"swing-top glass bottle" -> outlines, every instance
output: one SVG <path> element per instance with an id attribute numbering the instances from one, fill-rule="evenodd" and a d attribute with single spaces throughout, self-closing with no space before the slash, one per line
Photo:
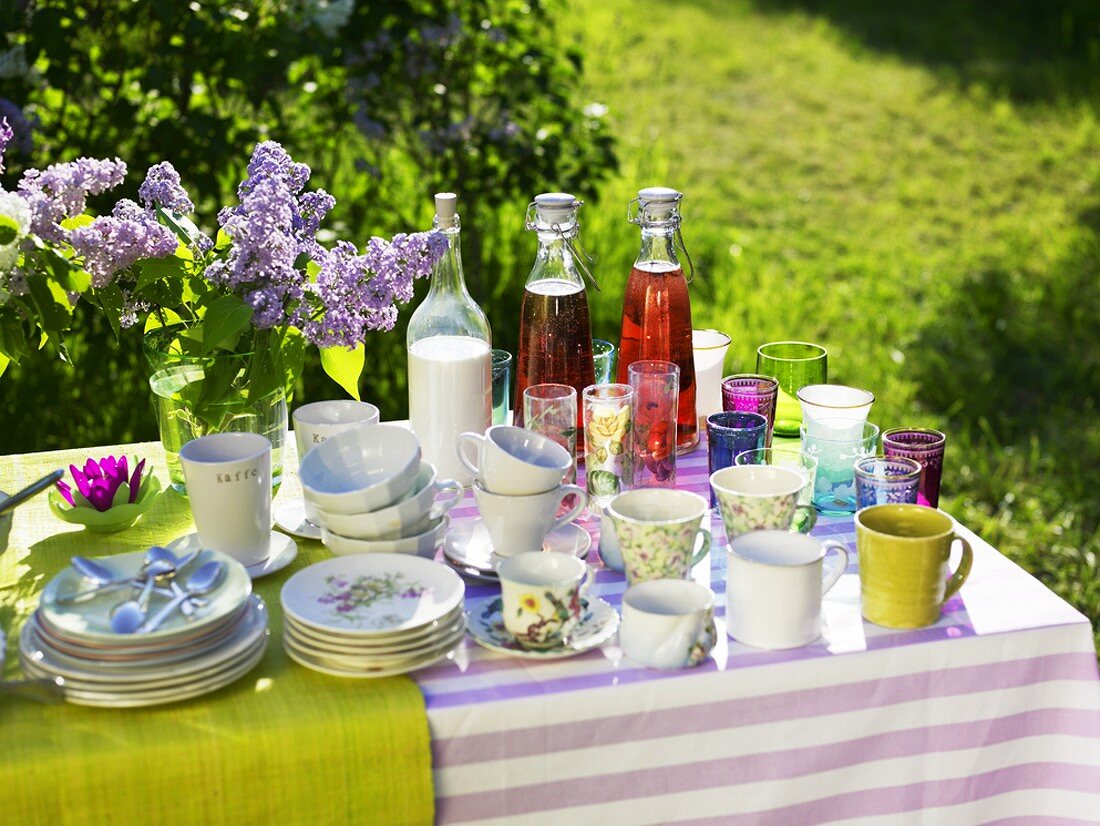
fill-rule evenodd
<path id="1" fill-rule="evenodd" d="M 683 246 L 679 231 L 681 192 L 665 187 L 652 187 L 640 190 L 637 200 L 637 216 L 628 213 L 628 219 L 641 227 L 641 247 L 628 279 L 624 299 L 618 367 L 618 382 L 627 383 L 629 365 L 640 360 L 656 360 L 673 362 L 680 368 L 680 379 L 677 418 L 677 453 L 685 453 L 694 448 L 699 440 L 695 401 L 696 389 L 692 339 L 692 322 L 688 283 L 676 251 L 676 240 Z"/>
<path id="2" fill-rule="evenodd" d="M 420 441 L 423 458 L 434 465 L 440 477 L 454 478 L 467 486 L 473 477 L 456 457 L 457 436 L 466 431 L 482 432 L 492 424 L 491 331 L 486 315 L 469 294 L 464 281 L 460 248 L 460 226 L 454 193 L 442 193 L 435 196 L 436 214 L 433 226 L 444 234 L 448 243 L 447 251 L 434 267 L 429 293 L 410 318 L 407 334 L 410 424 Z"/>

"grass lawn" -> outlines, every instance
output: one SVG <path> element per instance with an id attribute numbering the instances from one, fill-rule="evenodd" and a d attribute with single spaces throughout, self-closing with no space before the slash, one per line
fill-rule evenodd
<path id="1" fill-rule="evenodd" d="M 870 418 L 884 428 L 914 423 L 939 427 L 949 434 L 942 505 L 1099 623 L 1100 583 L 1097 576 L 1100 431 L 1097 422 L 1100 285 L 1100 17 L 1081 17 L 1074 4 L 1051 4 L 1053 19 L 1014 19 L 1017 3 L 978 11 L 964 3 L 939 12 L 918 4 L 751 2 L 737 1 L 641 3 L 624 0 L 575 0 L 570 25 L 585 49 L 589 97 L 606 106 L 620 140 L 622 170 L 584 213 L 583 241 L 596 258 L 605 293 L 592 299 L 596 335 L 616 339 L 623 286 L 637 245 L 637 230 L 625 222 L 625 204 L 642 185 L 667 184 L 686 192 L 684 236 L 699 271 L 693 294 L 695 325 L 719 328 L 733 336 L 726 372 L 753 369 L 757 344 L 789 337 L 820 342 L 830 347 L 830 381 L 872 388 L 878 397 Z"/>

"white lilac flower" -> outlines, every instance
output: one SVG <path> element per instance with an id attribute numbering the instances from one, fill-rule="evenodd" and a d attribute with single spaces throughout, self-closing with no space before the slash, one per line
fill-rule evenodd
<path id="1" fill-rule="evenodd" d="M 31 211 L 26 201 L 17 194 L 0 190 L 0 217 L 6 219 L 0 226 L 0 275 L 10 271 L 17 261 L 20 245 L 30 229 L 31 221 Z"/>

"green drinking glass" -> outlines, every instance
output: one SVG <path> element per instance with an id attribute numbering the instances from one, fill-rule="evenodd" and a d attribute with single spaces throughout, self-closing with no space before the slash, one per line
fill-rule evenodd
<path id="1" fill-rule="evenodd" d="M 794 341 L 764 343 L 757 350 L 756 373 L 773 377 L 779 382 L 775 413 L 774 434 L 778 436 L 798 436 L 802 422 L 802 409 L 796 393 L 806 385 L 827 383 L 827 350 L 818 344 Z"/>

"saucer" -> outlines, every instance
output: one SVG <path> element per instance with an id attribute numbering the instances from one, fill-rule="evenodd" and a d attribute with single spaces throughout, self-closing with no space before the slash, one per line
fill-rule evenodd
<path id="1" fill-rule="evenodd" d="M 467 632 L 478 644 L 487 649 L 522 658 L 536 660 L 552 660 L 574 656 L 593 649 L 610 640 L 616 633 L 619 623 L 619 615 L 609 603 L 598 597 L 581 598 L 582 616 L 570 636 L 568 644 L 545 650 L 524 649 L 504 626 L 501 614 L 503 600 L 498 596 L 469 601 L 467 611 L 468 623 Z"/>
<path id="2" fill-rule="evenodd" d="M 454 524 L 443 540 L 443 556 L 459 571 L 493 581 L 497 580 L 495 565 L 501 558 L 493 553 L 488 531 L 481 517 Z M 586 530 L 575 523 L 570 523 L 549 533 L 543 541 L 542 550 L 570 554 L 582 559 L 586 558 L 592 543 L 591 538 Z"/>
<path id="3" fill-rule="evenodd" d="M 274 510 L 274 520 L 277 527 L 286 533 L 300 538 L 321 541 L 321 527 L 308 522 L 305 515 L 304 500 L 298 499 L 281 502 Z"/>
<path id="4" fill-rule="evenodd" d="M 246 571 L 252 579 L 259 578 L 281 570 L 287 566 L 296 558 L 298 551 L 297 545 L 292 538 L 282 533 L 272 531 L 270 535 L 269 554 L 265 560 L 245 567 Z M 196 532 L 176 539 L 167 546 L 168 549 L 180 555 L 203 548 Z"/>

